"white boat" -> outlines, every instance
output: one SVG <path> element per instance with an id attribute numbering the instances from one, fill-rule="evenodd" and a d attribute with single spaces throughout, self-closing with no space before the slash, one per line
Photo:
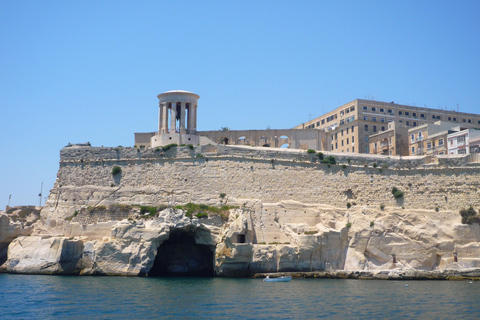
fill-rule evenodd
<path id="1" fill-rule="evenodd" d="M 276 278 L 270 278 L 268 275 L 267 277 L 263 279 L 263 281 L 270 282 L 288 282 L 292 280 L 292 277 L 290 276 L 283 276 Z"/>

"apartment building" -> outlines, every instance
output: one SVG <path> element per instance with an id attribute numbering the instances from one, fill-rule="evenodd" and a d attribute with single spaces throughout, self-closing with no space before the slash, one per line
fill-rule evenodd
<path id="1" fill-rule="evenodd" d="M 464 129 L 459 131 L 448 134 L 447 138 L 448 140 L 448 154 L 452 155 L 463 154 L 469 154 L 474 151 L 478 148 L 477 142 L 480 137 L 480 130 L 474 129 Z M 471 139 L 475 141 L 475 144 L 470 145 Z"/>
<path id="2" fill-rule="evenodd" d="M 369 136 L 369 149 L 371 154 L 382 155 L 396 155 L 409 156 L 408 132 L 408 128 L 406 126 L 400 125 L 393 121 L 387 124 L 387 129 L 379 133 Z"/>
<path id="3" fill-rule="evenodd" d="M 447 142 L 447 135 L 461 130 L 461 127 L 455 123 L 442 121 L 436 121 L 438 122 L 425 124 L 409 129 L 408 131 L 409 151 L 409 155 L 439 155 L 448 154 L 446 140 Z"/>
<path id="4" fill-rule="evenodd" d="M 394 122 L 399 126 L 403 126 L 410 128 L 438 121 L 447 121 L 459 125 L 471 127 L 480 127 L 480 115 L 439 109 L 434 109 L 403 105 L 399 104 L 359 99 L 357 99 L 339 107 L 334 110 L 312 120 L 294 127 L 293 129 L 316 129 L 321 130 L 327 133 L 326 151 L 361 153 L 370 153 L 370 136 L 387 130 L 389 122 Z"/>

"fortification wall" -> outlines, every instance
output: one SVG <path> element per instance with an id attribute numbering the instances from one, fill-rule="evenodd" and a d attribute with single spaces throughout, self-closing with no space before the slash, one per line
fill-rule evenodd
<path id="1" fill-rule="evenodd" d="M 287 151 L 264 148 L 248 148 L 224 146 L 217 146 L 216 152 L 211 152 L 214 146 L 203 146 L 192 150 L 186 147 L 173 148 L 166 152 L 128 148 L 65 148 L 61 150 L 61 161 L 56 183 L 50 194 L 46 206 L 51 212 L 60 206 L 71 211 L 92 205 L 127 204 L 157 205 L 164 204 L 183 204 L 189 202 L 200 202 L 215 203 L 224 192 L 229 198 L 242 199 L 259 199 L 264 203 L 294 200 L 306 203 L 320 203 L 343 207 L 349 202 L 353 204 L 422 209 L 457 210 L 473 205 L 477 209 L 480 205 L 480 169 L 476 166 L 454 167 L 456 159 L 448 166 L 427 167 L 423 158 L 405 158 L 401 159 L 355 155 L 335 155 L 339 165 L 320 164 L 314 156 L 302 151 Z M 403 198 L 395 199 L 390 191 L 394 186 L 405 193 Z M 112 177 L 112 168 L 117 165 L 121 167 L 123 173 L 116 177 Z M 377 168 L 371 167 L 375 161 Z M 200 153 L 204 157 L 195 157 Z"/>

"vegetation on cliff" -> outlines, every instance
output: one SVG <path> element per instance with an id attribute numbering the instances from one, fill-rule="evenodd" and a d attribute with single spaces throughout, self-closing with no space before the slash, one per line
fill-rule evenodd
<path id="1" fill-rule="evenodd" d="M 174 208 L 176 209 L 180 209 L 185 211 L 185 215 L 190 218 L 194 216 L 198 218 L 206 218 L 212 215 L 217 215 L 221 217 L 225 222 L 228 218 L 229 214 L 229 210 L 235 208 L 239 207 L 225 205 L 219 208 L 214 206 L 209 206 L 205 204 L 200 204 L 188 203 L 185 205 L 179 205 Z"/>
<path id="2" fill-rule="evenodd" d="M 480 224 L 480 216 L 478 216 L 476 211 L 474 210 L 472 206 L 471 205 L 468 209 L 464 209 L 460 210 L 460 214 L 462 218 L 462 223 L 465 224 L 471 224 L 476 223 Z"/>

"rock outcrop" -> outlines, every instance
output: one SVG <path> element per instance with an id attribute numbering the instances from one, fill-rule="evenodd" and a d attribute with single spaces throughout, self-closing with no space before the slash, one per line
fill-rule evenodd
<path id="1" fill-rule="evenodd" d="M 231 204 L 243 204 L 237 209 L 231 209 L 227 220 L 223 220 L 217 215 L 211 215 L 207 218 L 188 218 L 184 210 L 167 208 L 148 220 L 123 220 L 81 225 L 77 222 L 64 221 L 53 225 L 42 225 L 38 222 L 32 236 L 19 236 L 22 232 L 14 222 L 5 227 L 5 217 L 0 216 L 3 222 L 2 230 L 17 230 L 17 237 L 9 244 L 8 259 L 3 266 L 3 271 L 15 273 L 70 274 L 95 275 L 123 275 L 130 276 L 175 274 L 179 275 L 203 272 L 220 276 L 248 276 L 258 273 L 278 272 L 355 271 L 382 275 L 386 269 L 391 276 L 415 270 L 419 271 L 465 270 L 480 267 L 480 227 L 476 225 L 461 225 L 459 216 L 449 212 L 436 212 L 432 210 L 407 210 L 400 208 L 380 208 L 354 206 L 348 209 L 318 204 L 304 204 L 293 201 L 274 203 L 229 199 Z"/>

